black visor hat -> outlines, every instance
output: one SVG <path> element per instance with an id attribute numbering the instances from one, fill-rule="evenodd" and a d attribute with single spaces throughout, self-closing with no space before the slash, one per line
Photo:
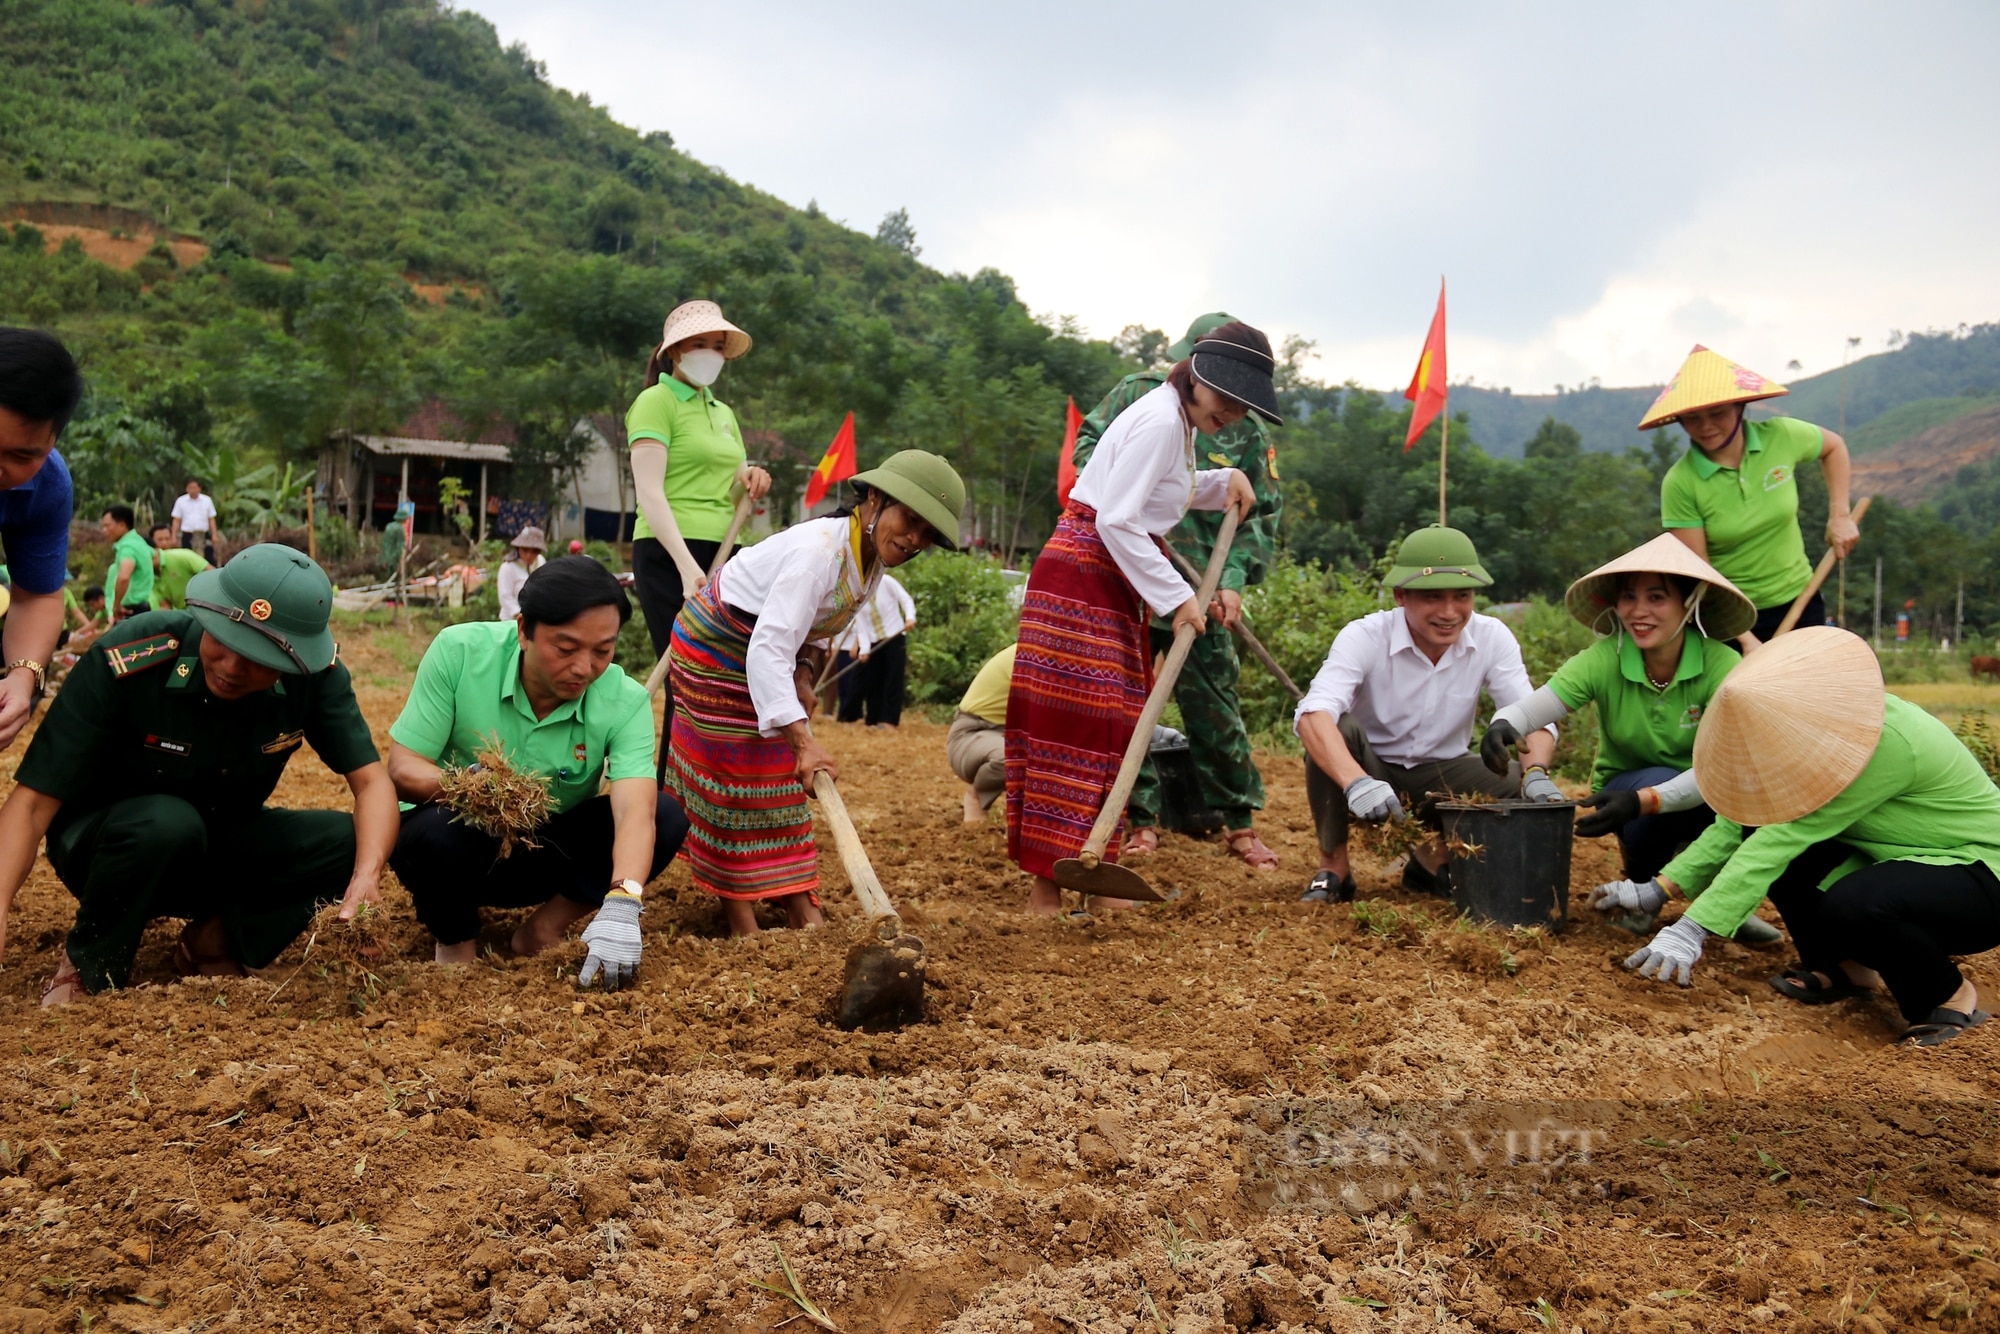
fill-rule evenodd
<path id="1" fill-rule="evenodd" d="M 1206 338 L 1195 342 L 1191 357 L 1191 369 L 1196 380 L 1239 403 L 1273 426 L 1281 422 L 1273 381 L 1274 361 L 1270 356 L 1256 349 L 1220 339 Z"/>

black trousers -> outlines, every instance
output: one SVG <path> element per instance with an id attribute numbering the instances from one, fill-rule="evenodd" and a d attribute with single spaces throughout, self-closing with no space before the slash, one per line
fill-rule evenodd
<path id="1" fill-rule="evenodd" d="M 505 860 L 498 857 L 498 840 L 452 820 L 449 809 L 433 802 L 405 814 L 390 865 L 414 900 L 418 918 L 442 945 L 458 944 L 478 936 L 481 907 L 516 908 L 542 904 L 559 895 L 592 908 L 600 905 L 610 885 L 615 828 L 609 795 L 588 799 L 551 820 L 537 833 L 538 848 L 516 848 Z M 671 794 L 660 792 L 655 805 L 655 844 L 647 881 L 659 874 L 677 853 L 688 831 L 688 820 Z"/>
<path id="2" fill-rule="evenodd" d="M 1715 819 L 1714 811 L 1705 804 L 1683 811 L 1636 817 L 1617 830 L 1626 877 L 1642 883 L 1653 878 L 1681 849 L 1699 837 Z M 1637 790 L 1667 782 L 1681 772 L 1670 767 L 1652 767 L 1615 775 L 1606 781 L 1603 791 Z"/>
<path id="3" fill-rule="evenodd" d="M 184 549 L 202 551 L 205 559 L 213 566 L 216 562 L 211 529 L 198 532 L 183 530 L 180 535 L 180 546 Z"/>
<path id="4" fill-rule="evenodd" d="M 655 663 L 664 656 L 670 643 L 673 625 L 686 600 L 678 567 L 658 539 L 650 537 L 635 540 L 632 545 L 634 587 L 652 643 Z M 665 707 L 660 741 L 657 752 L 657 777 L 664 786 L 673 711 L 671 684 L 664 681 L 660 690 Z M 721 548 L 718 541 L 688 540 L 686 544 L 693 559 L 705 570 Z"/>
<path id="5" fill-rule="evenodd" d="M 1519 798 L 1523 774 L 1518 761 L 1511 762 L 1507 775 L 1495 775 L 1476 753 L 1404 768 L 1376 757 L 1358 718 L 1348 714 L 1338 720 L 1338 728 L 1352 758 L 1370 776 L 1390 783 L 1409 816 L 1421 820 L 1436 830 L 1440 823 L 1433 811 L 1432 793 L 1480 793 L 1499 798 Z M 1321 853 L 1330 855 L 1347 846 L 1350 817 L 1343 788 L 1309 756 L 1305 759 L 1307 796 Z"/>
<path id="6" fill-rule="evenodd" d="M 1771 607 L 1757 608 L 1757 617 L 1752 632 L 1763 642 L 1769 642 L 1791 605 L 1788 601 Z M 1794 628 L 1822 625 L 1826 619 L 1825 605 L 1821 592 L 1816 591 L 1803 608 Z"/>
<path id="7" fill-rule="evenodd" d="M 1920 1024 L 1958 989 L 1964 979 L 1952 956 L 1975 955 L 2000 945 L 2000 882 L 1984 864 L 1941 866 L 1905 861 L 1886 861 L 1855 871 L 1822 892 L 1817 884 L 1854 851 L 1844 844 L 1832 840 L 1806 849 L 1772 885 L 1768 896 L 1784 917 L 1804 967 L 1839 979 L 1838 964 L 1848 958 L 1880 972 L 1906 1021 Z"/>
<path id="8" fill-rule="evenodd" d="M 321 904 L 340 900 L 352 875 L 356 845 L 352 815 L 344 811 L 264 809 L 246 820 L 211 826 L 200 810 L 179 796 L 152 794 L 121 800 L 99 810 L 60 813 L 48 832 L 46 848 L 52 868 L 79 902 L 66 948 L 88 991 L 126 986 L 146 924 L 156 918 L 221 919 L 234 958 L 253 969 L 268 965 L 304 930 Z"/>

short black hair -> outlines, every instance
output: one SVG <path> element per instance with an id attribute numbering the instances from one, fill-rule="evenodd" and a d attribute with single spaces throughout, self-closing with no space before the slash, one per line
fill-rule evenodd
<path id="1" fill-rule="evenodd" d="M 0 406 L 32 422 L 49 422 L 59 437 L 74 415 L 82 397 L 83 381 L 74 359 L 60 340 L 44 330 L 0 325 Z"/>
<path id="2" fill-rule="evenodd" d="M 105 596 L 105 591 L 101 586 L 93 585 L 86 588 L 82 595 L 83 601 L 102 600 Z"/>
<path id="3" fill-rule="evenodd" d="M 593 607 L 616 606 L 621 628 L 631 619 L 631 602 L 615 576 L 599 561 L 587 555 L 568 555 L 547 561 L 528 576 L 518 596 L 522 629 L 531 640 L 540 624 L 565 625 Z"/>
<path id="4" fill-rule="evenodd" d="M 121 503 L 106 506 L 101 513 L 125 525 L 129 529 L 136 529 L 136 516 L 132 507 Z"/>

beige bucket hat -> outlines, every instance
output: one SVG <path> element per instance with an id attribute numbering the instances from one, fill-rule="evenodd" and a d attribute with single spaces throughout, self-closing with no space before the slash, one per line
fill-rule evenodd
<path id="1" fill-rule="evenodd" d="M 1576 580 L 1566 592 L 1566 606 L 1574 618 L 1602 635 L 1616 629 L 1615 609 L 1620 576 L 1630 573 L 1653 573 L 1691 578 L 1706 586 L 1697 592 L 1698 603 L 1691 622 L 1711 639 L 1730 640 L 1752 629 L 1758 615 L 1754 603 L 1717 570 L 1671 533 L 1665 533 Z"/>
<path id="2" fill-rule="evenodd" d="M 733 360 L 747 353 L 752 347 L 751 336 L 725 319 L 717 303 L 707 300 L 694 300 L 683 303 L 672 310 L 665 319 L 659 352 L 687 338 L 706 333 L 722 333 L 726 335 L 723 353 L 726 360 Z"/>
<path id="3" fill-rule="evenodd" d="M 1724 404 L 1755 401 L 1787 395 L 1790 390 L 1698 343 L 1692 350 L 1677 373 L 1648 410 L 1637 429 L 1648 430 L 1677 421 L 1681 413 Z"/>
<path id="4" fill-rule="evenodd" d="M 1754 651 L 1725 677 L 1700 720 L 1694 751 L 1695 780 L 1705 801 L 1722 816 L 1748 828 L 1787 823 L 1819 809 L 1847 788 L 1871 760 L 1885 723 L 1884 685 L 1879 665 L 1869 644 L 1849 632 L 1827 625 L 1795 630 Z"/>
<path id="5" fill-rule="evenodd" d="M 546 550 L 547 542 L 543 531 L 537 526 L 530 525 L 522 529 L 512 540 L 510 545 L 517 548 L 528 548 L 536 550 Z"/>

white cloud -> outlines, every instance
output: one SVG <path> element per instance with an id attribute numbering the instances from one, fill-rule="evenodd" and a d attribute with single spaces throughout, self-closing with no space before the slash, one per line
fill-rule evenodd
<path id="1" fill-rule="evenodd" d="M 1192 314 L 1219 307 L 1320 342 L 1325 375 L 1388 387 L 1408 378 L 1443 272 L 1451 276 L 1453 375 L 1540 392 L 1557 383 L 1659 381 L 1698 340 L 1776 375 L 1796 356 L 1810 372 L 1838 362 L 1844 336 L 2000 318 L 2000 158 L 1990 146 L 2000 88 L 1984 65 L 2000 43 L 2000 9 L 1972 0 L 1907 7 L 1702 0 L 1663 8 L 1579 4 L 1383 6 L 1165 3 L 1121 6 L 1022 0 L 1008 7 L 753 3 L 640 11 L 595 0 L 497 0 L 481 10 L 550 65 L 551 76 L 742 180 L 870 231 L 885 212 L 908 206 L 927 261 L 951 270 L 1004 269 L 1032 309 L 1074 315 L 1099 336 L 1136 321 L 1176 332 Z"/>

